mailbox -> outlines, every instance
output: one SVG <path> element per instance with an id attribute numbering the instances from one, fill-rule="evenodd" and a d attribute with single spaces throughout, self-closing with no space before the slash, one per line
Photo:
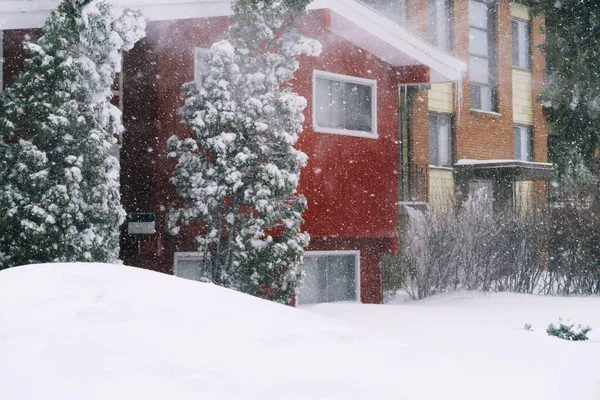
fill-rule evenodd
<path id="1" fill-rule="evenodd" d="M 139 212 L 137 213 L 130 213 L 128 220 L 128 235 L 146 235 L 155 234 L 155 213 Z"/>

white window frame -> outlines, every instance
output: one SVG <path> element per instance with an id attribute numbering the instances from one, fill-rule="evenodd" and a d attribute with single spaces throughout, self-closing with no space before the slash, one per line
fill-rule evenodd
<path id="1" fill-rule="evenodd" d="M 355 279 L 356 301 L 360 303 L 361 301 L 361 287 L 360 282 L 361 278 L 360 271 L 361 273 L 360 262 L 360 250 L 329 250 L 325 251 L 304 251 L 304 257 L 308 257 L 313 256 L 317 257 L 353 255 L 355 258 Z M 296 296 L 296 304 L 302 305 L 300 293 L 298 292 Z"/>
<path id="2" fill-rule="evenodd" d="M 208 58 L 210 54 L 210 49 L 206 48 L 198 47 L 194 47 L 194 81 L 199 88 L 201 86 L 203 77 L 206 75 L 206 67 L 208 67 Z"/>
<path id="3" fill-rule="evenodd" d="M 377 81 L 372 79 L 362 78 L 334 73 L 318 70 L 313 70 L 313 85 L 312 92 L 313 96 L 312 101 L 313 127 L 314 132 L 323 133 L 343 135 L 373 139 L 378 139 L 377 122 Z M 333 80 L 345 83 L 353 83 L 371 87 L 371 118 L 372 124 L 370 132 L 328 127 L 322 127 L 317 124 L 317 103 L 316 99 L 317 89 L 316 82 L 318 77 L 329 80 Z"/>
<path id="4" fill-rule="evenodd" d="M 175 252 L 174 254 L 173 275 L 179 277 L 177 273 L 178 269 L 178 261 L 185 260 L 197 260 L 201 261 L 203 258 L 202 254 L 199 252 Z"/>

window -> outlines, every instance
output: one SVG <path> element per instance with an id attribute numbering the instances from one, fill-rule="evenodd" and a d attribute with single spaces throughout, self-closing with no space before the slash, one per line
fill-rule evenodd
<path id="1" fill-rule="evenodd" d="M 482 180 L 471 180 L 468 185 L 468 193 L 469 199 L 476 202 L 477 204 L 490 209 L 490 211 L 493 206 L 494 200 L 494 187 L 492 181 Z"/>
<path id="2" fill-rule="evenodd" d="M 393 21 L 402 26 L 407 26 L 407 0 L 362 0 L 362 2 Z"/>
<path id="3" fill-rule="evenodd" d="M 471 109 L 491 112 L 496 110 L 496 103 L 495 99 L 496 95 L 496 80 L 494 68 L 495 60 L 494 19 L 495 13 L 495 9 L 493 5 L 481 1 L 469 0 L 469 40 L 470 62 L 469 66 L 471 89 Z"/>
<path id="4" fill-rule="evenodd" d="M 529 23 L 523 20 L 513 19 L 512 22 L 512 53 L 513 67 L 520 68 L 520 69 L 529 70 L 530 66 L 530 36 Z"/>
<path id="5" fill-rule="evenodd" d="M 452 167 L 451 121 L 450 116 L 446 115 L 431 114 L 429 118 L 429 138 L 430 160 L 430 165 L 441 167 Z"/>
<path id="6" fill-rule="evenodd" d="M 451 47 L 451 15 L 450 0 L 428 0 L 428 33 L 429 41 L 431 44 L 444 51 L 449 52 Z"/>
<path id="7" fill-rule="evenodd" d="M 532 151 L 531 128 L 526 126 L 514 126 L 514 156 L 515 160 L 526 161 L 532 161 Z"/>
<path id="8" fill-rule="evenodd" d="M 314 71 L 314 88 L 313 115 L 314 129 L 318 132 L 350 135 L 373 138 L 377 138 L 376 109 L 376 81 L 360 78 L 335 74 L 319 71 Z"/>
<path id="9" fill-rule="evenodd" d="M 174 275 L 186 279 L 201 281 L 205 275 L 203 271 L 203 258 L 199 252 L 176 252 L 174 256 Z"/>
<path id="10" fill-rule="evenodd" d="M 311 304 L 327 302 L 346 301 L 354 301 L 359 300 L 359 251 L 331 251 L 329 252 L 305 252 L 304 261 L 302 268 L 304 275 L 301 285 L 299 289 L 298 300 L 298 304 Z"/>
<path id="11" fill-rule="evenodd" d="M 208 60 L 210 52 L 210 50 L 205 48 L 200 48 L 196 47 L 194 53 L 194 80 L 199 87 L 202 83 L 202 79 L 206 74 L 209 68 L 208 64 Z"/>

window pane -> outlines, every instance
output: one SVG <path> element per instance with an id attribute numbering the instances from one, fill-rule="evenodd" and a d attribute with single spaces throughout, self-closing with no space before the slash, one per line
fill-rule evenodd
<path id="1" fill-rule="evenodd" d="M 470 60 L 469 70 L 470 72 L 470 78 L 471 82 L 486 84 L 490 83 L 489 82 L 489 60 L 487 59 L 475 57 L 471 57 Z"/>
<path id="2" fill-rule="evenodd" d="M 305 256 L 302 268 L 304 275 L 299 291 L 299 295 L 298 299 L 300 304 L 310 304 L 326 302 L 343 301 L 352 301 L 356 299 L 356 272 L 355 263 L 356 259 L 354 255 L 334 255 L 312 256 Z"/>
<path id="3" fill-rule="evenodd" d="M 316 109 L 315 109 L 317 126 L 336 128 L 343 128 L 344 87 L 342 82 L 320 78 L 316 78 Z"/>
<path id="4" fill-rule="evenodd" d="M 481 96 L 481 110 L 490 112 L 494 110 L 494 106 L 491 87 L 485 86 L 480 86 Z"/>
<path id="5" fill-rule="evenodd" d="M 386 17 L 403 26 L 405 25 L 406 21 L 406 0 L 360 0 L 364 3 L 380 13 Z"/>
<path id="6" fill-rule="evenodd" d="M 195 48 L 194 55 L 194 80 L 199 87 L 202 83 L 203 77 L 207 74 L 209 67 L 208 63 L 210 54 L 210 50 L 205 48 Z"/>
<path id="7" fill-rule="evenodd" d="M 450 51 L 450 40 L 451 18 L 449 5 L 448 0 L 437 0 L 436 12 L 437 18 L 437 45 L 441 50 Z"/>
<path id="8" fill-rule="evenodd" d="M 430 160 L 430 164 L 435 166 L 439 165 L 439 160 L 438 137 L 438 119 L 436 115 L 432 115 L 429 119 L 429 138 Z"/>
<path id="9" fill-rule="evenodd" d="M 530 56 L 529 51 L 530 53 L 529 46 L 529 28 L 527 23 L 519 21 L 518 27 L 519 37 L 519 66 L 524 69 L 529 69 L 529 60 Z"/>
<path id="10" fill-rule="evenodd" d="M 201 270 L 202 266 L 202 262 L 201 258 L 187 258 L 183 259 L 176 259 L 176 276 L 186 279 L 194 280 L 198 280 L 202 277 Z"/>
<path id="11" fill-rule="evenodd" d="M 451 26 L 451 17 L 449 4 L 448 0 L 428 0 L 428 35 L 430 43 L 442 50 L 446 51 L 450 51 L 450 40 L 451 36 L 450 32 Z"/>
<path id="12" fill-rule="evenodd" d="M 355 256 L 332 256 L 322 257 L 320 261 L 327 268 L 327 301 L 331 302 L 340 301 L 351 301 L 356 299 Z"/>
<path id="13" fill-rule="evenodd" d="M 318 265 L 318 257 L 305 257 L 304 262 L 302 266 L 302 270 L 304 274 L 299 290 L 299 294 L 298 299 L 300 304 L 312 304 L 324 302 L 326 301 L 326 271 L 324 267 Z"/>
<path id="14" fill-rule="evenodd" d="M 478 30 L 480 29 L 470 28 L 469 35 L 469 49 L 471 54 L 475 55 L 479 55 L 487 58 L 489 56 L 488 39 L 488 35 L 486 31 Z"/>
<path id="15" fill-rule="evenodd" d="M 474 109 L 480 110 L 481 108 L 481 88 L 479 85 L 471 84 L 471 108 Z"/>
<path id="16" fill-rule="evenodd" d="M 486 4 L 476 1 L 471 0 L 469 3 L 469 25 L 475 27 L 483 29 L 488 29 L 488 7 Z"/>
<path id="17" fill-rule="evenodd" d="M 521 160 L 526 161 L 531 161 L 531 141 L 530 128 L 525 127 L 521 127 Z"/>
<path id="18" fill-rule="evenodd" d="M 344 129 L 368 132 L 372 132 L 372 119 L 371 96 L 372 88 L 369 86 L 351 83 L 345 83 L 345 105 L 344 109 L 345 119 Z"/>
<path id="19" fill-rule="evenodd" d="M 518 22 L 516 21 L 512 21 L 512 58 L 513 66 L 519 66 L 519 35 Z"/>
<path id="20" fill-rule="evenodd" d="M 439 146 L 438 144 L 439 152 L 439 165 L 442 166 L 447 167 L 451 165 L 451 150 L 450 127 L 450 118 L 446 116 L 439 116 L 438 119 L 438 124 Z"/>
<path id="21" fill-rule="evenodd" d="M 521 131 L 519 127 L 514 127 L 514 156 L 515 160 L 520 160 L 521 158 Z"/>

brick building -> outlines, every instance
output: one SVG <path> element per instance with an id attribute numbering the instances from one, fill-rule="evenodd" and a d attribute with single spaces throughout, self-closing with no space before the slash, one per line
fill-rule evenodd
<path id="1" fill-rule="evenodd" d="M 545 201 L 546 180 L 551 176 L 551 167 L 547 162 L 547 128 L 541 105 L 537 100 L 544 86 L 545 70 L 545 59 L 539 47 L 543 42 L 543 16 L 533 17 L 526 6 L 506 0 L 364 0 L 373 7 L 396 21 L 440 50 L 462 61 L 470 67 L 460 82 L 400 88 L 405 95 L 401 102 L 401 135 L 399 201 L 425 201 L 437 206 L 449 206 L 454 204 L 456 197 L 462 198 L 478 189 L 487 191 L 498 206 L 513 206 L 529 208 L 536 201 Z"/>
<path id="2" fill-rule="evenodd" d="M 308 165 L 302 172 L 299 189 L 309 201 L 303 227 L 312 237 L 304 265 L 306 277 L 298 299 L 302 303 L 347 300 L 382 303 L 382 258 L 397 251 L 399 202 L 429 202 L 439 206 L 454 204 L 456 198 L 478 189 L 488 190 L 499 204 L 531 204 L 536 187 L 541 194 L 550 167 L 546 162 L 546 130 L 540 104 L 535 101 L 543 86 L 544 60 L 536 46 L 543 41 L 540 18 L 531 18 L 526 8 L 505 0 L 490 2 L 471 0 L 315 0 L 308 15 L 299 24 L 299 30 L 323 43 L 323 54 L 317 58 L 301 57 L 293 88 L 307 99 L 306 120 L 298 147 L 310 156 Z M 228 0 L 113 0 L 115 4 L 139 7 L 150 20 L 146 37 L 124 56 L 123 72 L 115 85 L 115 103 L 122 107 L 125 129 L 120 148 L 122 199 L 129 218 L 122 231 L 121 254 L 126 264 L 197 279 L 200 257 L 195 251 L 194 231 L 175 236 L 168 234 L 164 217 L 177 194 L 169 180 L 174 164 L 167 156 L 166 141 L 172 134 L 185 135 L 177 110 L 182 105 L 181 84 L 202 78 L 203 57 L 212 43 L 224 36 L 231 11 Z M 0 4 L 0 27 L 3 31 L 3 76 L 6 85 L 22 68 L 22 40 L 35 38 L 44 19 L 59 0 L 39 1 L 17 0 Z"/>

